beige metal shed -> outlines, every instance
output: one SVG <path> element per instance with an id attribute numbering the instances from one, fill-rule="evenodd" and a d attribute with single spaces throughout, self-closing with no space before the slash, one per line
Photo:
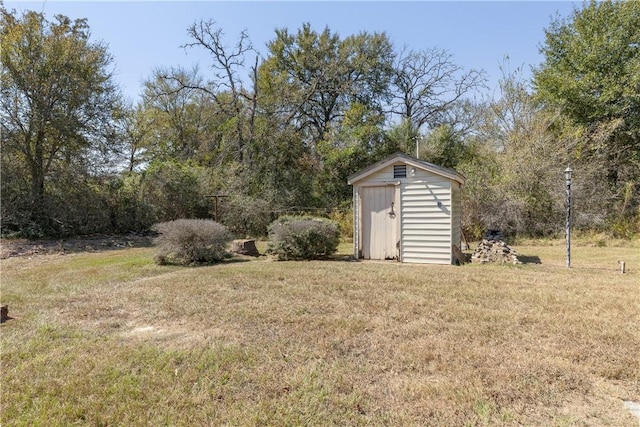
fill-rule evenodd
<path id="1" fill-rule="evenodd" d="M 348 183 L 353 186 L 354 220 L 354 255 L 358 258 L 383 260 L 394 259 L 409 263 L 451 264 L 453 260 L 453 244 L 460 248 L 461 238 L 461 187 L 465 181 L 465 177 L 454 170 L 438 166 L 402 153 L 397 153 L 364 169 L 348 178 Z"/>

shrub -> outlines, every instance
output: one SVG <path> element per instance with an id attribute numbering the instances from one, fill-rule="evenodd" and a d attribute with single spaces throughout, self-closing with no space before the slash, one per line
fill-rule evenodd
<path id="1" fill-rule="evenodd" d="M 272 222 L 269 228 L 269 252 L 277 256 L 279 260 L 298 259 L 315 259 L 327 256 L 336 252 L 339 241 L 339 229 L 337 224 L 329 219 L 304 216 L 299 217 L 291 216 L 283 216 Z"/>
<path id="2" fill-rule="evenodd" d="M 227 254 L 226 249 L 232 237 L 227 228 L 223 225 L 211 220 L 199 219 L 179 219 L 154 225 L 152 229 L 160 234 L 154 239 L 154 243 L 158 248 L 158 252 L 155 257 L 155 263 L 160 264 L 171 264 L 186 265 L 214 263 L 222 261 Z"/>

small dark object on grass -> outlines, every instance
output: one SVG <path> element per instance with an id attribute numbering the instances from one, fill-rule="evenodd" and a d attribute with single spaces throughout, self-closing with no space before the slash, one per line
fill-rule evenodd
<path id="1" fill-rule="evenodd" d="M 0 323 L 4 323 L 5 322 L 8 320 L 12 319 L 8 314 L 8 305 L 4 305 L 0 307 Z"/>

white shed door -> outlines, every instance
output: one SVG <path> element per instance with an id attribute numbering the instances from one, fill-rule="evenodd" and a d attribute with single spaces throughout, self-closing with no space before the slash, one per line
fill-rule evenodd
<path id="1" fill-rule="evenodd" d="M 376 259 L 380 260 L 389 259 L 396 259 L 398 253 L 396 245 L 396 240 L 397 221 L 399 221 L 398 205 L 396 202 L 396 186 L 374 186 L 372 187 L 362 187 L 361 191 L 362 211 L 362 242 L 363 258 L 368 259 Z"/>

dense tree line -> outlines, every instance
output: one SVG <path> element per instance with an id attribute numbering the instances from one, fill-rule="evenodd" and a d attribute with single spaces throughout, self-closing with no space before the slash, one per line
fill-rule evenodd
<path id="1" fill-rule="evenodd" d="M 417 51 L 393 45 L 387 34 L 363 32 L 343 37 L 327 28 L 319 31 L 306 24 L 294 31 L 284 28 L 276 30 L 263 58 L 254 50 L 248 33 L 242 32 L 232 46 L 214 21 L 199 21 L 190 26 L 184 48 L 204 50 L 210 55 L 205 70 L 170 67 L 151 70 L 137 105 L 124 103 L 111 71 L 113 59 L 104 43 L 91 41 L 87 21 L 57 16 L 50 22 L 43 14 L 30 11 L 20 15 L 1 6 L 1 81 L 0 85 L 2 234 L 34 237 L 94 233 L 118 233 L 147 230 L 154 223 L 178 218 L 215 218 L 240 234 L 262 235 L 275 215 L 298 210 L 319 210 L 345 218 L 352 199 L 346 176 L 398 150 L 419 155 L 421 159 L 461 171 L 467 178 L 463 203 L 463 224 L 469 238 L 477 237 L 486 227 L 497 227 L 510 234 L 548 237 L 563 231 L 564 193 L 562 172 L 569 163 L 575 171 L 574 194 L 576 227 L 606 231 L 629 238 L 640 229 L 640 2 L 588 2 L 566 19 L 554 19 L 545 31 L 544 62 L 534 70 L 532 82 L 524 80 L 520 69 L 511 70 L 505 62 L 498 96 L 487 98 L 484 72 L 460 68 L 446 50 L 435 48 Z"/>

